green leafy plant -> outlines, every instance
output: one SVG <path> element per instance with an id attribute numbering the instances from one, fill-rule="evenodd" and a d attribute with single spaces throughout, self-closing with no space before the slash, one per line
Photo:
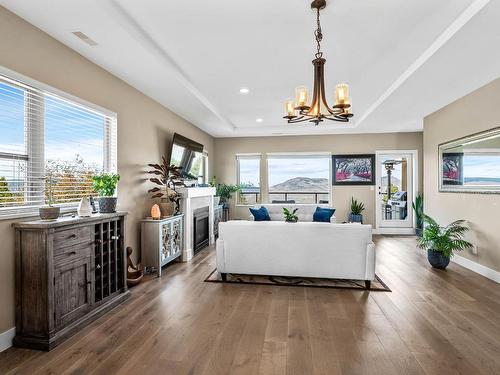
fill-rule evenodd
<path id="1" fill-rule="evenodd" d="M 445 227 L 440 226 L 436 221 L 429 216 L 424 214 L 423 219 L 425 225 L 422 237 L 418 239 L 418 246 L 422 249 L 427 250 L 431 250 L 442 253 L 445 257 L 449 257 L 453 256 L 454 251 L 461 251 L 473 246 L 471 243 L 463 239 L 464 236 L 469 229 L 466 225 L 466 220 L 458 220 L 451 223 Z"/>
<path id="2" fill-rule="evenodd" d="M 351 213 L 354 215 L 361 215 L 361 214 L 365 209 L 365 207 L 363 203 L 358 201 L 352 197 L 351 200 Z"/>
<path id="3" fill-rule="evenodd" d="M 283 213 L 285 217 L 285 221 L 288 222 L 294 222 L 292 223 L 298 222 L 298 217 L 296 214 L 296 213 L 298 210 L 298 208 L 296 208 L 292 211 L 287 208 L 283 208 Z"/>
<path id="4" fill-rule="evenodd" d="M 423 197 L 420 193 L 415 197 L 415 201 L 412 203 L 412 207 L 415 213 L 416 224 L 416 228 L 418 229 L 422 229 L 423 228 L 424 218 L 424 210 Z"/>
<path id="5" fill-rule="evenodd" d="M 170 201 L 174 202 L 178 199 L 178 195 L 175 189 L 175 184 L 174 179 L 181 179 L 181 171 L 182 167 L 177 166 L 168 164 L 164 156 L 162 156 L 162 164 L 148 164 L 149 168 L 150 167 L 154 169 L 146 172 L 149 174 L 153 174 L 158 177 L 149 178 L 149 180 L 160 187 L 155 187 L 149 190 L 148 189 L 148 193 L 154 193 L 151 198 L 156 198 L 167 197 Z"/>
<path id="6" fill-rule="evenodd" d="M 103 173 L 92 177 L 93 185 L 93 189 L 102 197 L 111 197 L 115 194 L 117 184 L 121 177 L 117 174 L 111 173 Z"/>
<path id="7" fill-rule="evenodd" d="M 232 198 L 232 194 L 237 192 L 241 190 L 241 186 L 239 185 L 221 184 L 217 184 L 216 187 L 216 195 L 219 196 L 221 201 L 226 203 Z"/>

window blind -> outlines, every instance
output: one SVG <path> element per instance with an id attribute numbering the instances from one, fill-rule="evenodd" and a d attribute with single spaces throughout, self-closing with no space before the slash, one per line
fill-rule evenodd
<path id="1" fill-rule="evenodd" d="M 117 143 L 116 116 L 105 113 L 51 91 L 0 74 L 0 217 L 14 214 L 36 212 L 38 207 L 48 203 L 64 206 L 75 205 L 82 197 L 93 194 L 91 176 L 97 173 L 116 171 L 116 156 Z"/>

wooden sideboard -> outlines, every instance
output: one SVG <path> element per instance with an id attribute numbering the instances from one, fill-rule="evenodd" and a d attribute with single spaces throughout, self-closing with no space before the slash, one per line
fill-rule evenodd
<path id="1" fill-rule="evenodd" d="M 129 297 L 126 282 L 126 257 L 124 243 L 125 211 L 111 214 L 98 214 L 83 218 L 77 217 L 65 217 L 52 221 L 36 221 L 15 223 L 16 239 L 16 335 L 14 339 L 14 346 L 45 350 L 50 350 L 71 335 Z"/>
<path id="2" fill-rule="evenodd" d="M 152 267 L 160 278 L 163 266 L 182 255 L 182 251 L 184 247 L 183 241 L 184 235 L 184 214 L 174 216 L 158 220 L 150 219 L 145 219 L 141 221 L 141 262 L 144 267 Z"/>

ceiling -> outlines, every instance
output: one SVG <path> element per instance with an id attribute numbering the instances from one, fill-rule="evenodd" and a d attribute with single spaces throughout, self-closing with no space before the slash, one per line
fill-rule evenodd
<path id="1" fill-rule="evenodd" d="M 500 1 L 492 0 L 330 0 L 321 17 L 324 35 L 323 48 L 326 59 L 326 94 L 332 100 L 334 84 L 341 81 L 350 83 L 355 116 L 349 124 L 323 123 L 316 127 L 311 123 L 288 124 L 282 119 L 284 100 L 293 96 L 295 86 L 305 85 L 311 88 L 315 17 L 308 0 L 202 0 L 180 1 L 150 0 L 40 0 L 34 1 L 0 0 L 0 4 L 130 84 L 200 128 L 217 137 L 312 134 L 421 131 L 423 117 L 500 76 Z M 81 31 L 97 42 L 98 46 L 89 46 L 73 35 L 73 31 Z M 248 87 L 250 91 L 246 96 L 239 93 L 240 87 Z"/>

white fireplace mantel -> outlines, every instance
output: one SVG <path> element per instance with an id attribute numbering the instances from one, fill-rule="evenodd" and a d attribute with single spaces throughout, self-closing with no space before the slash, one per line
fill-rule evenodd
<path id="1" fill-rule="evenodd" d="M 192 188 L 176 188 L 177 192 L 181 194 L 181 211 L 184 215 L 184 245 L 182 257 L 182 261 L 189 261 L 193 256 L 193 211 L 200 208 L 209 206 L 209 241 L 211 245 L 215 242 L 214 229 L 214 200 L 213 198 L 216 193 L 216 189 L 213 187 L 194 187 Z"/>

